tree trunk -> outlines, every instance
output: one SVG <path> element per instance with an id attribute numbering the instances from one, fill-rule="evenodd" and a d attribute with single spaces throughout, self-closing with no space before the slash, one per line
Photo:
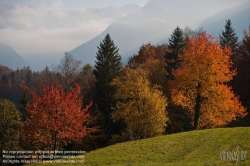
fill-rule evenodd
<path id="1" fill-rule="evenodd" d="M 196 90 L 197 90 L 197 95 L 195 100 L 194 115 L 195 113 L 194 118 L 194 128 L 197 129 L 198 129 L 200 115 L 200 111 L 202 99 L 201 93 L 200 95 L 201 82 L 199 82 Z"/>
<path id="2" fill-rule="evenodd" d="M 57 155 L 55 154 L 57 142 L 57 133 L 55 131 L 54 136 L 54 148 L 53 146 L 54 150 L 53 148 L 54 152 L 54 155 Z"/>

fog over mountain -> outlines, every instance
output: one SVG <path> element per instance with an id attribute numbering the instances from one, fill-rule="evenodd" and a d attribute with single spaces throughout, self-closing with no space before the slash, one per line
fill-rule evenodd
<path id="1" fill-rule="evenodd" d="M 0 65 L 5 66 L 7 66 L 15 71 L 18 67 L 19 69 L 24 67 L 25 65 L 27 68 L 28 64 L 28 63 L 24 61 L 22 57 L 11 47 L 7 45 L 3 44 L 0 43 Z"/>
<path id="2" fill-rule="evenodd" d="M 97 47 L 108 32 L 120 50 L 124 64 L 128 58 L 138 51 L 140 46 L 149 42 L 153 44 L 159 44 L 168 43 L 168 39 L 173 30 L 178 26 L 184 28 L 187 26 L 194 30 L 202 26 L 206 30 L 210 33 L 216 36 L 224 29 L 225 19 L 232 19 L 232 25 L 235 29 L 238 36 L 242 38 L 242 32 L 250 23 L 250 0 L 149 0 L 145 6 L 141 7 L 137 5 L 131 4 L 118 7 L 109 6 L 98 8 L 87 8 L 83 4 L 91 2 L 89 1 L 80 0 L 75 3 L 64 0 L 50 0 L 34 1 L 34 3 L 27 3 L 31 1 L 16 1 L 16 3 L 10 3 L 14 1 L 0 0 L 0 42 L 10 46 L 14 49 L 29 63 L 32 70 L 40 70 L 44 69 L 46 65 L 50 67 L 53 64 L 57 65 L 60 61 L 66 51 L 70 52 L 74 57 L 81 60 L 84 64 L 89 63 L 94 66 Z M 79 3 L 79 6 L 75 5 Z"/>
<path id="3" fill-rule="evenodd" d="M 225 19 L 232 19 L 233 23 L 235 29 L 236 29 L 237 35 L 242 33 L 243 29 L 248 27 L 250 23 L 250 13 L 249 15 L 250 7 L 249 2 L 245 1 L 241 1 L 231 0 L 227 1 L 213 0 L 180 0 L 176 1 L 172 0 L 151 0 L 139 11 L 128 15 L 117 20 L 109 26 L 106 30 L 96 37 L 89 41 L 77 47 L 70 52 L 74 57 L 83 61 L 83 63 L 87 63 L 94 64 L 97 50 L 97 47 L 108 32 L 120 50 L 124 64 L 128 59 L 128 58 L 138 51 L 140 46 L 149 42 L 153 44 L 157 44 L 168 43 L 168 38 L 177 25 L 184 29 L 187 26 L 194 30 L 202 26 L 206 30 L 216 36 L 218 36 L 218 32 L 224 29 Z M 215 34 L 215 29 L 217 30 Z M 234 23 L 235 19 L 236 23 Z"/>
<path id="4" fill-rule="evenodd" d="M 119 7 L 115 7 L 109 6 L 101 8 L 83 8 L 86 6 L 76 6 L 73 8 L 69 6 L 74 2 L 51 0 L 47 3 L 51 3 L 49 7 L 48 4 L 42 4 L 46 1 L 36 1 L 34 6 L 31 2 L 30 5 L 22 4 L 14 4 L 6 0 L 0 0 L 0 42 L 12 46 L 31 66 L 31 70 L 40 70 L 44 69 L 46 65 L 51 67 L 51 64 L 58 64 L 63 56 L 65 51 L 69 51 L 78 45 L 91 39 L 102 32 L 113 22 L 117 19 L 128 14 L 141 10 L 140 6 L 133 4 L 129 4 Z M 81 4 L 85 2 L 83 1 L 77 2 Z"/>
<path id="5" fill-rule="evenodd" d="M 218 37 L 220 33 L 221 35 L 222 30 L 224 30 L 225 20 L 230 19 L 231 19 L 232 25 L 232 26 L 235 30 L 236 33 L 240 40 L 243 36 L 243 30 L 248 28 L 248 27 L 250 24 L 250 1 L 235 7 L 234 8 L 226 9 L 203 21 L 200 25 L 201 26 L 209 32 L 207 33 L 213 34 L 211 35 Z"/>

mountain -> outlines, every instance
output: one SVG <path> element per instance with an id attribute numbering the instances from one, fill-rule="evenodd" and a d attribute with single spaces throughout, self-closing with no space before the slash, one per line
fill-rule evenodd
<path id="1" fill-rule="evenodd" d="M 21 68 L 25 66 L 28 66 L 28 63 L 24 61 L 20 55 L 10 46 L 4 44 L 0 44 L 0 65 L 6 66 L 14 70 L 18 69 L 16 68 Z"/>
<path id="2" fill-rule="evenodd" d="M 91 16 L 91 17 L 96 18 L 118 18 L 122 16 L 126 16 L 127 14 L 135 12 L 140 10 L 141 8 L 140 6 L 133 4 L 127 4 L 121 7 L 117 7 L 109 6 L 99 9 L 97 8 L 93 8 L 87 9 L 87 10 Z"/>
<path id="3" fill-rule="evenodd" d="M 238 18 L 238 22 L 242 22 L 241 18 L 236 14 L 241 11 L 233 9 L 239 5 L 244 6 L 246 5 L 240 5 L 248 1 L 241 0 L 243 1 L 231 0 L 226 1 L 220 0 L 177 0 L 150 0 L 141 10 L 127 15 L 118 19 L 109 26 L 108 26 L 106 30 L 96 37 L 70 51 L 70 52 L 75 58 L 83 61 L 83 63 L 87 63 L 94 64 L 97 48 L 106 34 L 109 33 L 117 46 L 125 64 L 129 57 L 136 53 L 141 45 L 149 42 L 153 44 L 160 44 L 168 42 L 168 38 L 177 25 L 184 29 L 187 26 L 193 29 L 198 28 L 204 20 L 211 18 L 220 12 L 226 15 L 227 11 L 231 10 L 236 12 L 230 12 L 232 17 Z M 218 28 L 218 32 L 223 29 L 223 26 Z M 222 20 L 222 24 L 226 23 Z M 247 16 L 249 19 L 250 15 Z"/>
<path id="4" fill-rule="evenodd" d="M 46 66 L 50 68 L 51 69 L 57 65 L 58 64 L 59 64 L 61 59 L 63 55 L 63 53 L 55 53 L 47 52 L 44 52 L 40 53 L 35 53 L 31 55 L 25 56 L 23 58 L 29 65 L 31 70 L 36 71 L 41 71 L 45 69 L 46 67 Z"/>
<path id="5" fill-rule="evenodd" d="M 121 7 L 115 7 L 109 6 L 97 9 L 91 8 L 86 8 L 86 2 L 77 2 L 52 0 L 45 2 L 11 2 L 7 0 L 0 0 L 0 43 L 4 43 L 12 46 L 23 58 L 23 59 L 29 63 L 32 70 L 43 70 L 46 65 L 50 67 L 52 63 L 57 65 L 64 54 L 65 51 L 69 51 L 76 46 L 91 39 L 106 29 L 112 22 L 121 17 L 137 11 L 141 10 L 140 6 L 133 4 L 128 4 Z M 99 2 L 96 2 L 97 7 Z"/>
<path id="6" fill-rule="evenodd" d="M 205 20 L 199 25 L 201 26 L 211 34 L 218 37 L 221 32 L 225 29 L 224 26 L 226 22 L 225 20 L 230 19 L 231 19 L 232 25 L 232 26 L 235 30 L 236 34 L 239 38 L 240 40 L 243 36 L 243 30 L 248 28 L 248 27 L 250 24 L 250 1 L 248 2 L 230 9 L 226 9 Z"/>

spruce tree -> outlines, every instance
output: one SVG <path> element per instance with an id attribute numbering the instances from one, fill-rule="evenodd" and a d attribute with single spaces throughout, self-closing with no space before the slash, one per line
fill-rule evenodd
<path id="1" fill-rule="evenodd" d="M 170 37 L 168 46 L 169 50 L 167 52 L 165 56 L 166 65 L 167 77 L 168 80 L 174 80 L 174 77 L 172 73 L 173 69 L 175 69 L 179 68 L 179 63 L 181 60 L 181 58 L 177 56 L 182 52 L 182 51 L 184 47 L 185 43 L 184 34 L 183 35 L 183 30 L 177 26 L 177 27 L 173 32 L 171 35 L 171 39 Z"/>
<path id="2" fill-rule="evenodd" d="M 237 37 L 234 29 L 232 28 L 231 21 L 229 18 L 227 21 L 226 19 L 225 29 L 226 30 L 222 31 L 221 35 L 219 35 L 220 44 L 222 48 L 225 48 L 225 46 L 229 46 L 231 49 L 233 53 L 232 58 L 233 59 L 235 58 L 236 52 L 238 48 L 238 37 Z"/>
<path id="3" fill-rule="evenodd" d="M 31 82 L 32 76 L 32 72 L 29 66 L 26 68 L 26 80 L 27 84 L 30 84 Z"/>
<path id="4" fill-rule="evenodd" d="M 104 129 L 106 129 L 106 135 L 110 135 L 114 133 L 115 127 L 112 122 L 112 120 L 110 116 L 111 111 L 114 106 L 114 101 L 113 96 L 115 93 L 115 89 L 110 84 L 113 79 L 117 76 L 120 75 L 122 69 L 121 56 L 119 53 L 119 49 L 115 45 L 109 34 L 107 34 L 98 47 L 97 46 L 98 50 L 96 55 L 95 67 L 93 72 L 95 76 L 96 80 L 95 85 L 96 90 L 94 103 L 99 113 L 98 125 Z"/>
<path id="5" fill-rule="evenodd" d="M 183 61 L 182 52 L 185 46 L 186 41 L 189 37 L 188 36 L 184 37 L 185 36 L 183 30 L 177 26 L 177 28 L 172 32 L 171 37 L 170 39 L 169 37 L 168 51 L 167 51 L 165 56 L 166 66 L 165 65 L 167 82 L 169 83 L 171 81 L 175 80 L 175 78 L 173 74 L 172 75 L 173 70 L 181 68 L 180 67 L 180 62 Z M 184 108 L 177 105 L 172 102 L 172 97 L 170 91 L 171 87 L 167 85 L 166 92 L 165 96 L 166 94 L 169 103 L 168 104 L 166 108 L 167 111 L 168 109 L 168 116 L 170 120 L 168 123 L 168 126 L 166 130 L 167 133 L 173 133 L 190 130 L 191 125 L 190 124 L 190 119 L 186 116 L 187 109 Z M 193 31 L 192 33 L 190 29 L 190 35 L 193 35 Z"/>

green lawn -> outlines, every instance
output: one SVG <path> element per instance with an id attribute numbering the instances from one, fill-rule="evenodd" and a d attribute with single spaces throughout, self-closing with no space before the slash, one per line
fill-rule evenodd
<path id="1" fill-rule="evenodd" d="M 205 130 L 186 132 L 175 134 L 162 136 L 146 139 L 121 143 L 104 148 L 93 151 L 85 155 L 85 164 L 80 165 L 96 166 L 111 165 L 117 166 L 152 165 L 152 166 L 159 165 L 176 166 L 180 165 L 205 166 L 239 165 L 250 165 L 250 127 L 240 128 L 222 128 Z M 238 162 L 236 157 L 235 160 L 227 158 L 227 152 L 234 152 L 234 155 L 238 157 Z M 224 160 L 221 159 L 220 154 L 223 154 L 222 151 L 225 151 Z M 36 164 L 40 166 L 44 164 Z M 241 159 L 245 161 L 240 161 Z"/>

